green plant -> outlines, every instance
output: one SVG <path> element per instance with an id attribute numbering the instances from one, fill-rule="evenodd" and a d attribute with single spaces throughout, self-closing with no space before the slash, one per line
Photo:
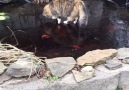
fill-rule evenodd
<path id="1" fill-rule="evenodd" d="M 122 90 L 122 88 L 118 87 L 117 86 L 116 90 Z"/>
<path id="2" fill-rule="evenodd" d="M 57 75 L 53 76 L 47 77 L 48 81 L 54 81 L 58 80 L 58 76 Z"/>

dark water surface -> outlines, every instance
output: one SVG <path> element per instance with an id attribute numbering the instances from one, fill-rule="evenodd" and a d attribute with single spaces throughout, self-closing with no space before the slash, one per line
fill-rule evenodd
<path id="1" fill-rule="evenodd" d="M 9 43 L 15 45 L 20 48 L 27 51 L 31 51 L 35 52 L 36 55 L 40 56 L 44 56 L 50 58 L 54 57 L 71 56 L 75 58 L 76 58 L 81 55 L 82 55 L 88 51 L 98 49 L 118 48 L 123 47 L 128 47 L 129 45 L 129 14 L 126 8 L 114 9 L 107 6 L 104 6 L 101 18 L 98 24 L 89 24 L 86 28 L 83 33 L 85 37 L 83 39 L 79 45 L 80 45 L 81 49 L 76 49 L 72 48 L 72 45 L 78 45 L 78 40 L 79 40 L 78 36 L 78 32 L 79 32 L 76 26 L 72 24 L 70 26 L 64 25 L 58 25 L 57 26 L 56 21 L 52 21 L 48 22 L 44 25 L 43 24 L 44 20 L 41 14 L 42 14 L 42 10 L 41 6 L 29 4 L 18 5 L 13 4 L 2 7 L 1 6 L 0 12 L 7 12 L 9 17 L 10 15 L 10 19 L 5 19 L 7 20 L 0 21 L 0 38 L 2 43 Z M 45 34 L 47 34 L 51 37 L 47 39 L 41 36 Z M 13 34 L 15 34 L 16 38 L 17 39 L 15 39 Z M 93 22 L 95 22 L 91 19 L 88 19 Z M 12 34 L 11 29 L 13 32 Z M 17 41 L 18 43 L 15 42 Z"/>

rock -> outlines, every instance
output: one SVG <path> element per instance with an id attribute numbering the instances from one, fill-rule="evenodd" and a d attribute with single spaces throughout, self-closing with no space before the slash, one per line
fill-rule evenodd
<path id="1" fill-rule="evenodd" d="M 82 67 L 81 72 L 90 72 L 94 71 L 93 67 L 91 66 L 87 66 L 83 68 Z"/>
<path id="2" fill-rule="evenodd" d="M 105 76 L 106 77 L 110 75 L 116 74 L 119 75 L 118 80 L 119 80 L 118 83 L 119 85 L 116 86 L 123 87 L 128 87 L 129 88 L 129 84 L 128 86 L 129 82 L 129 65 L 127 64 L 122 64 L 124 65 L 120 68 L 115 70 L 110 70 L 105 67 L 103 66 L 105 65 L 100 65 L 95 68 L 95 73 L 96 77 L 100 76 L 99 77 Z M 125 90 L 129 90 L 129 89 L 124 89 Z M 109 90 L 110 90 L 110 89 L 109 88 Z"/>
<path id="3" fill-rule="evenodd" d="M 5 67 L 4 64 L 0 62 L 0 74 L 2 74 L 5 70 L 6 69 L 7 69 L 6 65 Z"/>
<path id="4" fill-rule="evenodd" d="M 120 73 L 119 86 L 120 88 L 121 86 L 122 90 L 129 90 L 129 65 L 127 64 L 123 64 L 123 67 L 121 68 L 122 70 Z"/>
<path id="5" fill-rule="evenodd" d="M 108 64 L 104 65 L 109 69 L 112 70 L 114 70 L 122 67 L 122 64 Z"/>
<path id="6" fill-rule="evenodd" d="M 120 59 L 124 59 L 129 57 L 129 48 L 120 48 L 119 50 L 118 48 L 117 58 Z"/>
<path id="7" fill-rule="evenodd" d="M 62 77 L 64 75 L 75 66 L 76 62 L 74 58 L 72 57 L 57 57 L 59 58 L 47 59 L 45 60 L 48 68 L 49 68 L 52 74 L 53 75 L 57 75 L 58 77 Z"/>
<path id="8" fill-rule="evenodd" d="M 33 61 L 27 60 L 29 61 L 25 60 L 27 61 L 23 60 L 18 60 L 20 61 L 17 61 L 9 66 L 6 72 L 6 73 L 10 75 L 10 76 L 17 77 L 30 76 L 35 74 L 36 73 L 36 69 L 37 65 L 34 64 Z"/>
<path id="9" fill-rule="evenodd" d="M 87 67 L 82 68 L 81 72 L 74 70 L 72 70 L 74 76 L 77 82 L 80 82 L 84 80 L 92 78 L 94 74 L 94 70 L 92 66 L 85 66 Z"/>
<path id="10" fill-rule="evenodd" d="M 4 82 L 9 80 L 10 78 L 11 80 L 11 76 L 4 74 L 3 73 L 0 77 L 0 84 L 4 83 Z"/>
<path id="11" fill-rule="evenodd" d="M 98 66 L 95 69 L 95 77 L 91 78 L 92 79 L 85 80 L 81 82 L 77 83 L 74 78 L 73 74 L 68 74 L 56 81 L 53 82 L 55 83 L 52 83 L 42 78 L 40 79 L 35 79 L 27 81 L 26 80 L 25 78 L 13 78 L 6 83 L 5 83 L 1 85 L 0 86 L 3 90 L 116 90 L 117 86 L 118 86 L 124 89 L 125 90 L 129 90 L 129 64 L 123 64 L 123 67 L 120 68 L 115 70 L 111 70 L 107 69 L 104 65 L 102 66 L 99 65 L 99 69 Z"/>
<path id="12" fill-rule="evenodd" d="M 116 58 L 114 58 L 114 59 L 106 61 L 106 64 L 105 65 L 108 69 L 113 70 L 117 69 L 121 67 L 122 67 L 122 62 Z"/>
<path id="13" fill-rule="evenodd" d="M 0 3 L 8 3 L 12 1 L 13 0 L 0 0 Z"/>
<path id="14" fill-rule="evenodd" d="M 76 82 L 74 77 L 72 73 L 66 75 L 59 81 L 62 83 L 68 83 L 69 85 L 72 84 L 70 85 L 74 84 L 77 84 L 77 82 Z"/>
<path id="15" fill-rule="evenodd" d="M 126 64 L 129 64 L 129 57 L 128 57 L 124 59 L 121 61 Z"/>
<path id="16" fill-rule="evenodd" d="M 3 90 L 115 90 L 117 88 L 118 84 L 118 82 L 120 79 L 119 73 L 114 73 L 113 74 L 110 69 L 109 71 L 111 72 L 110 75 L 108 72 L 105 76 L 105 74 L 99 75 L 90 79 L 82 81 L 83 82 L 77 83 L 75 80 L 72 74 L 68 74 L 64 76 L 64 77 L 57 81 L 54 81 L 54 83 L 49 82 L 46 80 L 42 78 L 40 79 L 35 79 L 27 81 L 24 79 L 23 78 L 15 79 L 14 78 L 8 81 L 8 83 L 5 83 L 1 85 L 0 86 Z M 105 72 L 100 72 L 103 73 Z"/>
<path id="17" fill-rule="evenodd" d="M 2 89 L 3 90 L 39 90 L 39 88 L 43 88 L 48 86 L 49 85 L 51 84 L 46 80 L 42 78 L 43 79 L 39 79 L 32 77 L 34 78 L 25 79 L 27 78 L 13 78 L 6 83 L 5 83 L 1 85 L 0 86 Z M 46 89 L 41 89 L 44 90 Z"/>
<path id="18" fill-rule="evenodd" d="M 87 52 L 87 53 L 82 56 L 78 58 L 77 59 L 77 64 L 82 66 L 82 65 L 86 64 L 87 66 L 89 64 L 94 65 L 99 64 L 104 62 L 110 58 L 114 57 L 116 55 L 117 51 L 116 49 L 106 49 L 104 50 L 95 50 Z"/>

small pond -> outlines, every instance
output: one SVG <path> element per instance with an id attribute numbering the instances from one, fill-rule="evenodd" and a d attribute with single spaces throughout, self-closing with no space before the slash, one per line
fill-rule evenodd
<path id="1" fill-rule="evenodd" d="M 76 49 L 71 46 L 74 45 L 78 45 L 78 36 L 77 38 L 78 31 L 76 26 L 74 25 L 69 26 L 69 27 L 65 25 L 58 25 L 52 22 L 48 22 L 44 24 L 44 19 L 42 15 L 42 9 L 45 5 L 39 5 L 27 3 L 22 4 L 12 3 L 4 5 L 2 4 L 0 8 L 0 12 L 5 12 L 8 17 L 7 19 L 3 20 L 0 21 L 0 41 L 3 43 L 9 43 L 13 45 L 15 45 L 19 48 L 23 49 L 23 50 L 35 52 L 36 56 L 44 56 L 49 58 L 67 56 L 71 56 L 75 58 L 76 58 L 81 55 L 82 55 L 88 51 L 98 49 L 118 48 L 123 47 L 128 47 L 129 45 L 129 14 L 128 7 L 125 6 L 127 5 L 123 5 L 123 2 L 116 2 L 116 4 L 115 4 L 111 2 L 106 2 L 99 0 L 94 1 L 90 0 L 88 0 L 87 8 L 88 8 L 89 19 L 88 24 L 86 28 L 83 33 L 86 36 L 80 45 L 81 49 Z M 42 35 L 46 35 L 44 34 L 49 34 L 50 38 L 43 38 Z"/>

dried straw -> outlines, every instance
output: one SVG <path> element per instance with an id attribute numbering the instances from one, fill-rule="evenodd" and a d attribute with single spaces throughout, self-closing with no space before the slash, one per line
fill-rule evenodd
<path id="1" fill-rule="evenodd" d="M 30 52 L 26 52 L 22 50 L 21 50 L 14 46 L 9 44 L 1 44 L 0 42 L 0 61 L 7 65 L 8 65 L 18 60 L 30 60 L 36 64 L 38 64 L 44 62 L 44 59 L 47 57 L 38 57 L 33 54 L 35 53 Z"/>

